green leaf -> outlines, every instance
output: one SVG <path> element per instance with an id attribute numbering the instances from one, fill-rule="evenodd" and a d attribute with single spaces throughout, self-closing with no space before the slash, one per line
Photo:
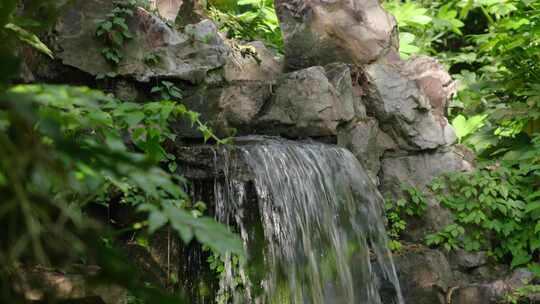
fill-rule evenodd
<path id="1" fill-rule="evenodd" d="M 54 58 L 53 52 L 34 34 L 12 23 L 5 24 L 5 28 L 11 30 L 16 34 L 17 38 L 33 47 L 34 48 L 50 57 L 51 59 L 55 59 Z"/>
<path id="2" fill-rule="evenodd" d="M 149 227 L 148 227 L 150 235 L 151 234 L 152 234 L 159 229 L 165 225 L 168 221 L 167 217 L 161 212 L 159 211 L 153 211 L 155 212 L 151 212 L 148 218 Z"/>
<path id="3" fill-rule="evenodd" d="M 479 115 L 473 116 L 468 119 L 464 115 L 459 115 L 452 121 L 452 125 L 456 131 L 456 135 L 461 141 L 465 137 L 471 134 L 482 127 L 487 116 L 486 114 Z"/>
<path id="4" fill-rule="evenodd" d="M 127 124 L 130 128 L 132 128 L 139 124 L 145 117 L 144 113 L 137 111 L 138 112 L 133 112 L 123 115 L 123 119 Z"/>

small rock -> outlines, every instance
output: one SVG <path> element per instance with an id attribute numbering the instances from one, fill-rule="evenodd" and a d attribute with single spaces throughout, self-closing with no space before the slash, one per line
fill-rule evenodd
<path id="1" fill-rule="evenodd" d="M 460 249 L 453 252 L 450 257 L 453 267 L 454 265 L 465 271 L 468 271 L 474 268 L 477 268 L 484 265 L 488 262 L 487 256 L 485 252 L 470 252 Z"/>

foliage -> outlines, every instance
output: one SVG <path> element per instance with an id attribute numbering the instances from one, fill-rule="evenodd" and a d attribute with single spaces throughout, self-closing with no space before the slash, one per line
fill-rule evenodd
<path id="1" fill-rule="evenodd" d="M 538 169 L 540 150 L 538 135 L 540 128 L 539 118 L 540 74 L 540 3 L 536 1 L 521 1 L 517 0 L 499 1 L 483 0 L 473 1 L 451 0 L 386 1 L 385 5 L 397 18 L 401 34 L 401 53 L 404 58 L 416 54 L 426 54 L 439 58 L 459 82 L 458 94 L 450 105 L 450 114 L 460 142 L 472 149 L 479 157 L 479 167 L 474 172 L 450 174 L 434 182 L 434 190 L 440 194 L 443 205 L 453 211 L 456 222 L 427 238 L 428 244 L 442 246 L 448 250 L 459 248 L 470 250 L 486 250 L 500 261 L 507 261 L 513 266 L 527 265 L 534 270 L 539 257 L 540 237 L 539 218 L 537 213 L 539 177 Z"/>
<path id="2" fill-rule="evenodd" d="M 484 159 L 492 159 L 514 149 L 530 144 L 530 137 L 540 130 L 539 116 L 540 76 L 540 47 L 540 4 L 536 1 L 521 1 L 517 0 L 501 1 L 482 0 L 478 1 L 467 1 L 455 0 L 449 1 L 429 0 L 404 2 L 393 0 L 385 3 L 385 7 L 389 9 L 397 18 L 400 30 L 402 56 L 407 57 L 412 54 L 425 54 L 435 56 L 444 62 L 459 81 L 459 92 L 450 107 L 452 116 L 462 116 L 454 124 L 462 142 L 472 148 Z"/>
<path id="3" fill-rule="evenodd" d="M 182 95 L 182 91 L 171 82 L 169 81 L 160 81 L 158 85 L 155 86 L 151 89 L 151 93 L 159 93 L 159 94 L 161 98 L 166 100 L 174 98 L 182 99 L 180 98 L 184 97 Z"/>
<path id="4" fill-rule="evenodd" d="M 241 0 L 237 1 L 224 1 L 215 3 L 216 7 L 210 7 L 209 12 L 210 17 L 218 24 L 221 30 L 227 33 L 228 37 L 247 42 L 257 40 L 261 40 L 268 46 L 280 53 L 283 53 L 283 41 L 278 19 L 274 7 L 274 2 L 271 0 Z"/>
<path id="5" fill-rule="evenodd" d="M 234 292 L 243 290 L 243 281 L 240 273 L 243 261 L 238 255 L 232 254 L 228 254 L 224 255 L 214 251 L 207 247 L 204 247 L 203 250 L 212 252 L 207 259 L 209 267 L 216 275 L 217 279 L 221 282 L 226 282 L 228 276 L 230 276 L 231 283 L 226 286 L 221 284 L 216 297 L 216 304 L 225 304 L 229 303 L 233 296 Z"/>
<path id="6" fill-rule="evenodd" d="M 151 233 L 168 224 L 186 243 L 196 239 L 219 254 L 233 253 L 242 259 L 243 249 L 240 240 L 223 225 L 208 217 L 202 216 L 203 202 L 192 203 L 185 191 L 186 181 L 176 171 L 175 157 L 166 151 L 164 144 L 175 141 L 175 135 L 169 128 L 170 121 L 186 118 L 209 139 L 223 145 L 227 142 L 216 137 L 210 128 L 200 121 L 198 114 L 171 100 L 166 100 L 141 104 L 122 102 L 100 92 L 83 87 L 40 85 L 26 85 L 10 86 L 8 82 L 17 72 L 16 39 L 29 43 L 43 52 L 49 51 L 36 35 L 28 33 L 17 21 L 23 20 L 14 14 L 17 2 L 8 0 L 0 3 L 0 38 L 5 39 L 0 47 L 0 68 L 2 76 L 0 88 L 0 220 L 4 225 L 0 242 L 0 299 L 19 304 L 23 299 L 14 286 L 18 279 L 17 267 L 22 264 L 61 267 L 75 262 L 92 263 L 101 266 L 100 282 L 104 284 L 116 284 L 126 287 L 136 299 L 149 303 L 184 303 L 181 299 L 142 283 L 141 278 L 109 242 L 118 232 L 110 232 L 86 214 L 86 207 L 93 203 L 107 204 L 120 196 L 120 203 L 131 205 L 144 215 L 141 222 L 132 224 L 128 229 L 138 230 L 145 228 Z M 109 18 L 112 23 L 111 31 L 120 31 L 125 39 L 123 23 L 113 18 L 130 14 L 125 11 L 116 11 Z M 102 34 L 118 45 L 107 24 L 100 23 Z M 173 87 L 169 86 L 167 93 L 171 99 L 180 97 Z M 25 1 L 25 8 L 33 8 L 34 1 Z M 40 5 L 47 5 L 49 1 L 41 1 Z"/>
<path id="7" fill-rule="evenodd" d="M 402 189 L 404 193 L 404 198 L 401 198 L 396 201 L 389 200 L 385 200 L 386 229 L 390 240 L 389 243 L 389 248 L 393 251 L 400 251 L 402 247 L 400 240 L 401 234 L 407 228 L 407 223 L 403 216 L 416 217 L 421 217 L 424 213 L 427 206 L 427 201 L 423 193 L 419 190 L 411 186 L 402 185 Z"/>
<path id="8" fill-rule="evenodd" d="M 135 5 L 138 3 L 134 0 L 129 1 L 113 1 L 115 7 L 111 12 L 107 14 L 107 18 L 103 20 L 96 20 L 97 25 L 96 36 L 101 40 L 105 47 L 100 50 L 104 58 L 110 63 L 117 66 L 123 58 L 122 50 L 127 40 L 133 39 L 133 35 L 130 30 L 127 24 L 127 18 L 133 16 Z"/>
<path id="9" fill-rule="evenodd" d="M 485 250 L 491 255 L 500 260 L 510 260 L 513 267 L 538 262 L 538 254 L 540 250 L 540 190 L 540 165 L 539 161 L 540 149 L 540 137 L 536 137 L 533 141 L 535 149 L 524 154 L 517 160 L 506 160 L 496 164 L 482 167 L 470 173 L 452 173 L 434 182 L 433 189 L 443 193 L 439 197 L 442 204 L 453 212 L 456 220 L 454 224 L 435 234 L 428 236 L 427 241 L 429 245 L 443 245 L 448 251 L 461 247 L 469 251 Z"/>
<path id="10" fill-rule="evenodd" d="M 403 58 L 409 58 L 412 54 L 425 53 L 435 53 L 434 45 L 441 41 L 442 37 L 451 33 L 458 35 L 462 34 L 461 29 L 465 24 L 457 18 L 457 11 L 452 8 L 452 3 L 432 1 L 426 3 L 411 1 L 402 2 L 398 0 L 393 0 L 384 2 L 384 7 L 395 16 L 399 26 L 400 32 L 400 52 Z"/>
<path id="11" fill-rule="evenodd" d="M 525 286 L 516 289 L 511 292 L 510 292 L 505 296 L 504 303 L 511 304 L 526 303 L 530 303 L 528 302 L 521 302 L 521 300 L 527 300 L 528 296 L 534 295 L 540 293 L 540 285 L 534 285 L 530 284 L 529 285 L 527 281 Z"/>

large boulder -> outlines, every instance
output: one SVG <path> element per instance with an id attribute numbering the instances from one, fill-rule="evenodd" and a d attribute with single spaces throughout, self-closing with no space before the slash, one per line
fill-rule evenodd
<path id="1" fill-rule="evenodd" d="M 401 149 L 408 150 L 431 150 L 446 146 L 452 145 L 456 139 L 454 130 L 442 113 L 443 111 L 436 107 L 428 95 L 423 92 L 428 91 L 427 84 L 425 90 L 418 84 L 417 75 L 410 76 L 408 69 L 404 69 L 405 64 L 374 64 L 364 67 L 365 79 L 363 86 L 368 113 L 377 118 L 382 128 L 386 132 L 397 142 Z M 438 102 L 445 104 L 448 97 Z M 437 99 L 440 95 L 431 94 Z"/>
<path id="2" fill-rule="evenodd" d="M 405 248 L 403 253 L 393 256 L 405 303 L 418 304 L 448 304 L 445 300 L 445 293 L 454 285 L 452 272 L 447 259 L 442 252 L 420 246 L 413 246 L 415 247 Z"/>
<path id="3" fill-rule="evenodd" d="M 352 120 L 355 114 L 349 69 L 344 70 L 345 74 L 349 73 L 345 78 L 333 69 L 328 73 L 322 66 L 313 67 L 290 73 L 278 80 L 273 97 L 264 108 L 258 121 L 262 133 L 270 132 L 276 135 L 282 135 L 290 137 L 308 137 L 335 136 L 339 125 Z"/>
<path id="4" fill-rule="evenodd" d="M 508 296 L 513 294 L 516 290 L 533 282 L 535 275 L 526 269 L 517 269 L 512 272 L 490 282 L 466 285 L 455 289 L 450 293 L 448 295 L 449 303 L 456 304 L 493 304 L 506 302 Z M 539 295 L 532 293 L 528 295 L 524 295 L 524 298 L 530 299 L 526 303 L 538 303 Z"/>
<path id="5" fill-rule="evenodd" d="M 219 136 L 228 136 L 234 134 L 249 134 L 255 132 L 254 128 L 256 127 L 257 119 L 264 106 L 271 97 L 273 82 L 255 81 L 236 81 L 221 87 L 202 87 L 182 101 L 188 108 L 201 114 L 201 120 L 210 125 Z M 202 134 L 193 128 L 190 121 L 182 120 L 174 124 L 177 133 L 186 138 L 202 138 Z"/>
<path id="6" fill-rule="evenodd" d="M 445 173 L 469 171 L 473 168 L 460 150 L 456 148 L 450 148 L 431 152 L 426 152 L 415 154 L 403 154 L 399 153 L 391 154 L 387 154 L 382 161 L 382 169 L 381 173 L 382 183 L 381 187 L 384 193 L 387 193 L 394 197 L 401 195 L 401 185 L 406 184 L 417 188 L 421 190 L 428 190 L 428 185 L 437 177 Z"/>
<path id="7" fill-rule="evenodd" d="M 349 63 L 362 64 L 370 63 L 396 52 L 398 46 L 397 39 L 397 29 L 395 19 L 382 8 L 378 0 L 353 0 L 349 1 L 341 0 L 296 0 L 292 1 L 284 0 L 274 0 L 284 38 L 287 67 L 293 70 L 340 61 Z"/>
<path id="8" fill-rule="evenodd" d="M 282 75 L 276 80 L 233 80 L 220 87 L 205 86 L 200 88 L 190 96 L 184 99 L 183 103 L 191 109 L 200 113 L 202 120 L 208 122 L 218 134 L 223 136 L 232 134 L 241 135 L 258 134 L 279 135 L 291 138 L 312 137 L 337 137 L 339 127 L 351 121 L 355 115 L 355 110 L 350 71 L 347 65 L 341 64 L 334 64 L 326 67 L 318 66 Z M 176 126 L 178 133 L 185 137 L 200 138 L 200 134 L 192 129 L 190 124 L 186 122 L 179 122 Z"/>

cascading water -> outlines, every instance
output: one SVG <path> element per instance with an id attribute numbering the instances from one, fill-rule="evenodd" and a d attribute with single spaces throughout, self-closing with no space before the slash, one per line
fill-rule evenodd
<path id="1" fill-rule="evenodd" d="M 217 180 L 214 185 L 216 214 L 223 221 L 232 221 L 232 225 L 237 226 L 248 250 L 249 260 L 247 269 L 234 270 L 230 259 L 225 259 L 225 275 L 220 283 L 221 291 L 231 295 L 235 303 L 348 304 L 358 303 L 375 304 L 403 303 L 393 263 L 387 246 L 381 208 L 382 198 L 363 168 L 351 153 L 344 149 L 319 143 L 301 143 L 275 138 L 250 138 L 240 139 L 234 151 L 235 157 L 224 157 L 228 162 L 225 166 L 224 178 Z M 251 181 L 247 182 L 235 178 L 234 169 L 242 161 L 252 173 Z M 243 280 L 244 289 L 239 292 L 235 287 L 239 276 Z M 259 279 L 255 281 L 249 273 L 259 274 Z M 248 268 L 258 265 L 254 271 Z"/>

